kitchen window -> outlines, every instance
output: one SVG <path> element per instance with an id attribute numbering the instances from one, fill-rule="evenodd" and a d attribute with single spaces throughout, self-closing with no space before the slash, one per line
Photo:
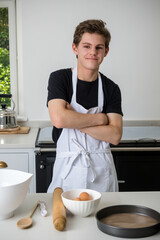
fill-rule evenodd
<path id="1" fill-rule="evenodd" d="M 17 73 L 16 52 L 16 24 L 15 4 L 15 0 L 0 0 L 0 93 L 7 94 L 11 93 L 15 102 L 17 107 Z M 0 101 L 1 102 L 5 101 L 9 107 L 11 104 L 11 102 L 9 98 L 5 99 L 1 98 Z"/>

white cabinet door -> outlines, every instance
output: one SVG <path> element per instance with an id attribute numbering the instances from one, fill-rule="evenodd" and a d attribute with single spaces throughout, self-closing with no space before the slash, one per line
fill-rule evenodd
<path id="1" fill-rule="evenodd" d="M 27 172 L 32 173 L 33 175 L 30 185 L 29 191 L 30 193 L 34 193 L 36 191 L 35 182 L 35 172 L 34 168 L 35 162 L 35 158 L 34 149 L 11 149 L 7 148 L 9 149 L 0 149 L 0 161 L 6 162 L 6 165 L 7 163 L 9 169 L 12 169 Z"/>
<path id="2" fill-rule="evenodd" d="M 6 162 L 8 166 L 9 169 L 20 170 L 20 171 L 29 172 L 29 157 L 27 153 L 0 153 L 0 161 Z"/>

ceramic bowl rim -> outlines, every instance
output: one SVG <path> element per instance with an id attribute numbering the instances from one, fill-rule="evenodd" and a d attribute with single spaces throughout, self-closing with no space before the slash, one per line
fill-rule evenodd
<path id="1" fill-rule="evenodd" d="M 12 169 L 0 169 L 0 171 L 9 172 L 14 172 L 22 174 L 26 174 L 25 180 L 24 178 L 23 181 L 20 181 L 16 183 L 12 183 L 8 185 L 0 186 L 0 189 L 8 188 L 17 186 L 22 184 L 26 182 L 32 178 L 33 176 L 33 174 L 31 173 L 18 170 Z"/>
<path id="2" fill-rule="evenodd" d="M 102 198 L 100 197 L 102 196 L 101 193 L 95 190 L 90 189 L 78 188 L 76 189 L 69 190 L 62 192 L 61 197 L 67 200 L 76 203 L 74 204 L 78 203 L 79 203 L 79 204 L 83 202 L 84 203 L 96 201 Z M 73 192 L 74 191 L 78 191 L 87 192 L 88 191 L 98 193 L 96 194 L 100 195 L 95 198 L 90 200 L 84 201 L 83 200 L 79 201 L 75 201 L 74 199 L 70 199 L 64 196 L 65 194 L 69 192 Z"/>

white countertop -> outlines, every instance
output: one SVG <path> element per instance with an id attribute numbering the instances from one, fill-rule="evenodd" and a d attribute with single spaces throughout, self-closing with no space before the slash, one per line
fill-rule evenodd
<path id="1" fill-rule="evenodd" d="M 77 217 L 67 214 L 67 222 L 65 230 L 62 232 L 57 231 L 54 227 L 52 220 L 52 194 L 28 194 L 26 198 L 22 204 L 15 212 L 12 218 L 0 221 L 0 238 L 3 240 L 10 240 L 14 238 L 17 240 L 27 240 L 31 239 L 38 240 L 45 240 L 43 239 L 52 240 L 90 240 L 103 240 L 124 239 L 111 236 L 102 232 L 98 229 L 96 219 L 94 215 L 84 218 Z M 130 204 L 139 205 L 149 207 L 156 210 L 160 213 L 160 192 L 120 192 L 118 193 L 102 193 L 102 198 L 97 210 L 111 205 Z M 44 217 L 40 215 L 39 209 L 37 209 L 33 216 L 33 226 L 28 229 L 21 229 L 17 228 L 16 223 L 20 218 L 27 216 L 37 200 L 45 201 L 47 205 L 48 212 L 48 216 Z M 160 231 L 158 233 L 145 239 L 160 240 Z M 136 239 L 142 239 L 141 237 Z"/>
<path id="2" fill-rule="evenodd" d="M 33 148 L 35 147 L 35 143 L 39 127 L 31 127 L 31 128 L 28 134 L 0 134 L 0 149 L 5 148 Z M 137 140 L 144 140 L 150 139 L 160 141 L 160 126 L 144 126 L 134 127 L 128 126 L 130 127 L 124 127 L 123 130 L 123 135 L 121 141 L 121 142 Z M 49 127 L 45 127 L 46 133 L 45 132 L 46 135 L 47 136 L 43 135 L 43 141 L 45 141 L 45 137 L 47 141 L 52 141 L 52 126 Z M 40 139 L 38 140 L 41 140 L 41 135 L 40 133 Z M 41 132 L 44 132 L 43 128 Z"/>
<path id="3" fill-rule="evenodd" d="M 38 128 L 36 127 L 32 128 L 31 128 L 28 134 L 0 134 L 0 149 L 7 148 L 33 148 L 35 147 L 35 143 L 38 131 Z"/>

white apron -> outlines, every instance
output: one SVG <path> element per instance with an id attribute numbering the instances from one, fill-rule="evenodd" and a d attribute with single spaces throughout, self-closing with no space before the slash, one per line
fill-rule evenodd
<path id="1" fill-rule="evenodd" d="M 109 143 L 103 142 L 105 141 L 100 141 L 86 134 L 82 133 L 76 129 L 72 129 L 64 128 L 57 142 L 56 154 L 56 158 L 53 169 L 53 176 L 52 181 L 48 189 L 48 192 L 52 193 L 56 187 L 61 187 L 65 191 L 77 188 L 85 188 L 96 190 L 101 192 L 112 191 L 118 191 L 118 187 L 117 178 L 112 155 L 110 149 Z M 72 99 L 70 104 L 74 109 L 76 111 L 80 113 L 88 113 L 93 114 L 97 113 L 102 112 L 103 106 L 103 95 L 102 82 L 100 74 L 98 76 L 98 107 L 86 109 L 82 106 L 76 102 L 77 76 L 77 67 L 73 71 L 72 76 L 73 92 Z"/>

